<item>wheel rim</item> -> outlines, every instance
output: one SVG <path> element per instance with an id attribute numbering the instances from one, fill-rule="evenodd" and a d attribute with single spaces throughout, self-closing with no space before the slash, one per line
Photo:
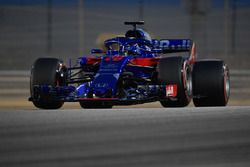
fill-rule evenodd
<path id="1" fill-rule="evenodd" d="M 190 69 L 186 64 L 185 62 L 184 66 L 183 77 L 184 86 L 186 93 L 186 94 L 188 97 L 189 99 L 192 95 L 192 77 Z"/>
<path id="2" fill-rule="evenodd" d="M 193 95 L 192 94 L 192 76 L 190 71 L 188 69 L 187 73 L 186 77 L 187 75 L 186 80 L 186 87 L 188 95 L 189 96 Z"/>
<path id="3" fill-rule="evenodd" d="M 230 94 L 230 84 L 229 71 L 228 67 L 225 65 L 223 66 L 224 72 L 224 92 L 225 102 L 227 102 L 229 98 Z"/>

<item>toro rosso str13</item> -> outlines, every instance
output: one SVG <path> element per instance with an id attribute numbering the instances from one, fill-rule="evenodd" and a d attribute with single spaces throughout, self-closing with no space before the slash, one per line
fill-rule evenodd
<path id="1" fill-rule="evenodd" d="M 132 25 L 133 29 L 127 31 L 124 37 L 118 37 L 106 40 L 104 43 L 106 50 L 96 49 L 91 49 L 92 56 L 84 57 L 80 57 L 75 66 L 66 66 L 61 60 L 54 58 L 40 58 L 35 61 L 31 69 L 30 86 L 31 97 L 29 99 L 36 107 L 44 109 L 56 109 L 61 108 L 64 102 L 79 102 L 82 108 L 110 108 L 114 105 L 128 105 L 159 101 L 163 107 L 186 107 L 192 99 L 195 106 L 225 106 L 228 102 L 230 90 L 229 81 L 229 70 L 226 64 L 221 60 L 196 60 L 196 48 L 192 40 L 186 39 L 161 39 L 163 40 L 152 39 L 148 33 L 142 29 L 136 27 L 142 25 L 143 21 L 138 22 L 125 22 L 126 25 Z"/>

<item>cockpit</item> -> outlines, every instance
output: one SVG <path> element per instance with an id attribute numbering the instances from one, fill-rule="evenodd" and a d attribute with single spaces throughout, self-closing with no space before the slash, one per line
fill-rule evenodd
<path id="1" fill-rule="evenodd" d="M 125 22 L 126 25 L 133 25 L 135 29 L 129 30 L 125 33 L 125 37 L 118 37 L 106 40 L 104 43 L 107 50 L 110 54 L 129 55 L 143 55 L 150 54 L 150 53 L 152 46 L 152 40 L 149 34 L 144 30 L 140 28 L 136 28 L 136 25 L 141 25 L 145 23 L 143 22 Z"/>
<path id="2" fill-rule="evenodd" d="M 151 51 L 151 49 L 152 45 L 150 41 L 143 39 L 139 39 L 124 37 L 119 37 L 111 39 L 105 41 L 105 47 L 106 47 L 108 52 L 113 54 L 126 55 L 141 55 L 146 54 L 146 53 Z"/>

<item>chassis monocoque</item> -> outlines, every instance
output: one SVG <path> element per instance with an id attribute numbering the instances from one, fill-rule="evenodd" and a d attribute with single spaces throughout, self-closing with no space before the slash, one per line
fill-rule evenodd
<path id="1" fill-rule="evenodd" d="M 228 103 L 230 89 L 229 82 L 229 70 L 226 64 L 221 60 L 196 60 L 196 48 L 194 42 L 188 39 L 165 39 L 161 40 L 151 39 L 148 33 L 142 29 L 137 28 L 136 26 L 145 22 L 124 22 L 128 25 L 133 25 L 134 28 L 126 32 L 125 37 L 118 37 L 106 40 L 104 43 L 106 50 L 96 49 L 92 49 L 92 56 L 85 57 L 85 56 L 79 58 L 76 65 L 72 66 L 67 66 L 60 60 L 56 58 L 40 58 L 35 61 L 32 67 L 30 81 L 30 88 L 31 96 L 29 99 L 36 107 L 44 109 L 56 109 L 61 108 L 64 102 L 79 102 L 82 108 L 110 108 L 114 105 L 129 105 L 157 101 L 159 101 L 163 107 L 186 107 L 192 99 L 195 106 L 224 106 Z"/>

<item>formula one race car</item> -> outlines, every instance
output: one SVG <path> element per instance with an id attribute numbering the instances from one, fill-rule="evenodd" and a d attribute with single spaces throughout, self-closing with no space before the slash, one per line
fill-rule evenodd
<path id="1" fill-rule="evenodd" d="M 32 66 L 30 82 L 30 88 L 31 96 L 29 99 L 36 107 L 44 109 L 56 109 L 61 108 L 64 102 L 79 102 L 82 108 L 112 108 L 113 105 L 130 105 L 156 101 L 159 101 L 163 107 L 184 107 L 188 105 L 192 99 L 195 106 L 225 106 L 228 102 L 230 90 L 229 81 L 229 70 L 227 65 L 221 60 L 196 60 L 196 49 L 195 44 L 192 40 L 186 39 L 165 39 L 161 40 L 151 39 L 150 35 L 142 29 L 136 27 L 142 25 L 143 21 L 137 22 L 125 22 L 125 25 L 132 25 L 134 28 L 126 32 L 125 36 L 109 39 L 104 42 L 106 50 L 96 49 L 92 49 L 92 56 L 84 57 L 80 57 L 75 66 L 66 66 L 61 60 L 54 58 L 38 58 Z"/>

